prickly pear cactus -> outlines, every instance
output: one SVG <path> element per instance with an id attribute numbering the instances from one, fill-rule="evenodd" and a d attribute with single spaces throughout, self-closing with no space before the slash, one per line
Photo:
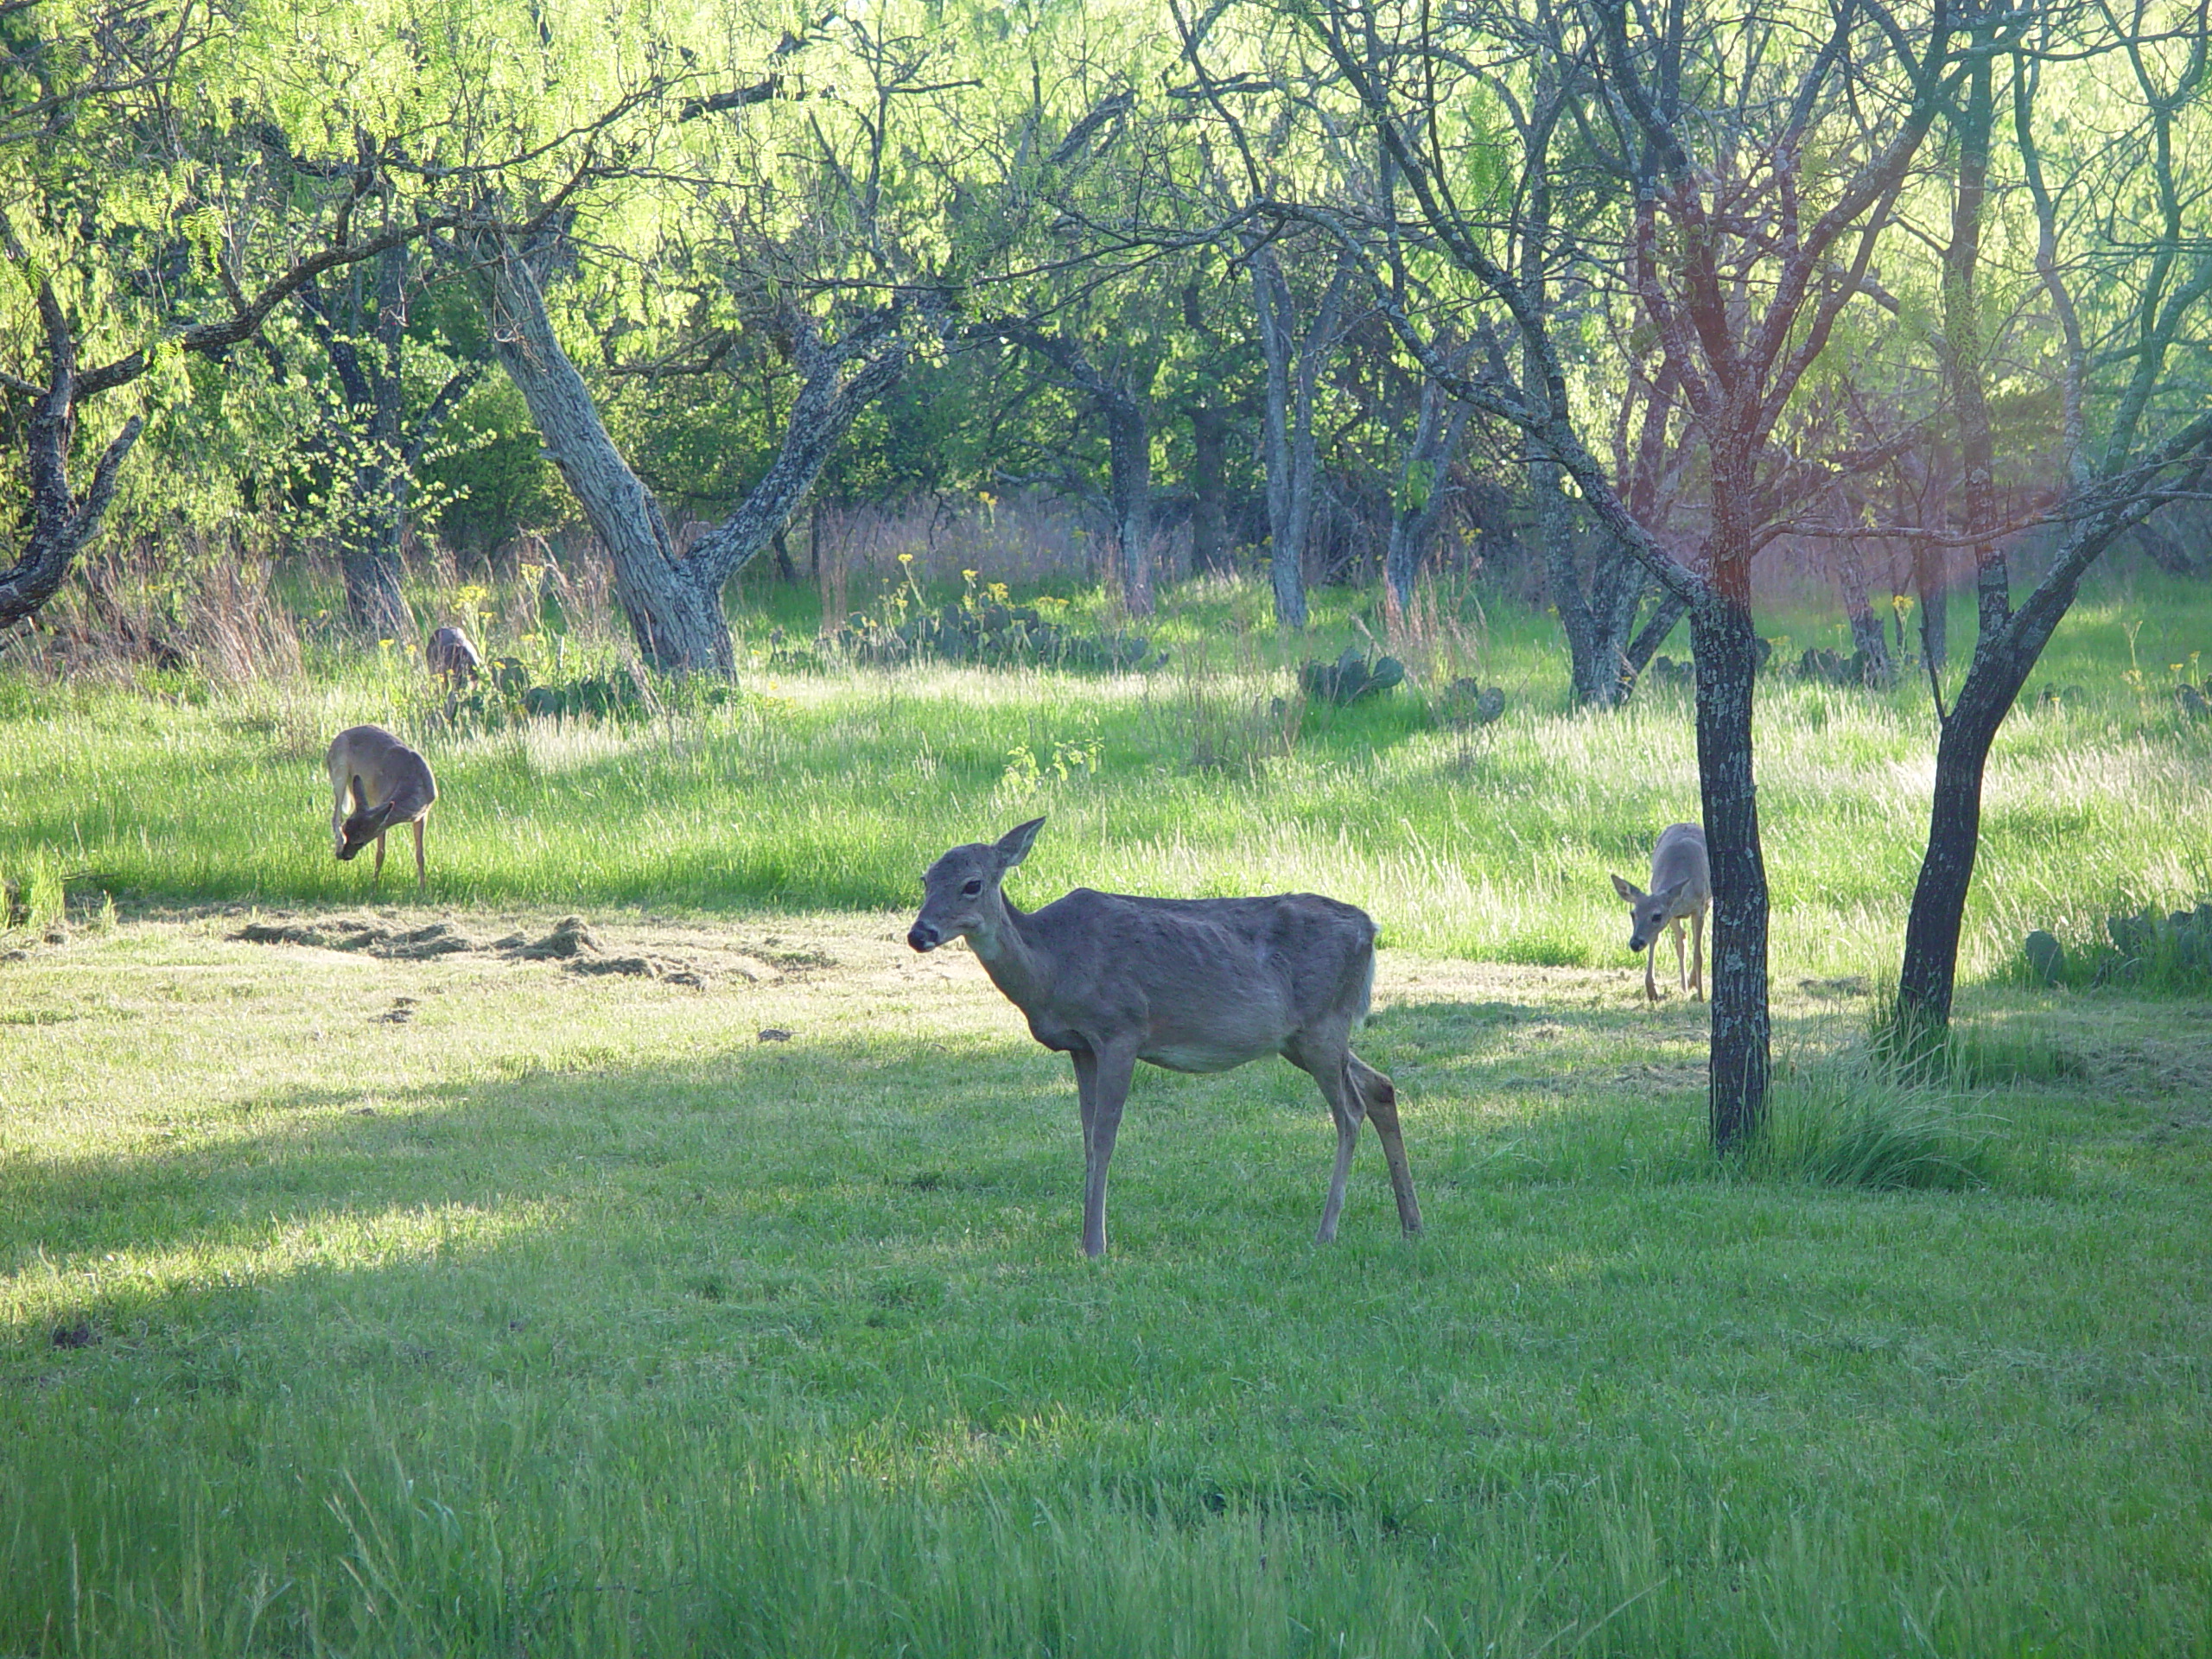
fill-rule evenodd
<path id="1" fill-rule="evenodd" d="M 1311 660 L 1302 663 L 1298 672 L 1300 688 L 1309 700 L 1344 706 L 1392 689 L 1404 681 L 1404 665 L 1394 657 L 1384 655 L 1371 662 L 1355 647 L 1348 647 L 1334 664 Z"/>

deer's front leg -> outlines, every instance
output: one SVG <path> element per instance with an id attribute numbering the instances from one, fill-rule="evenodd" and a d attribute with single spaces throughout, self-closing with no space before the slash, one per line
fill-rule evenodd
<path id="1" fill-rule="evenodd" d="M 1078 1052 L 1072 1056 L 1077 1072 L 1086 1154 L 1083 1247 L 1087 1257 L 1098 1258 L 1105 1252 L 1105 1198 L 1109 1167 L 1135 1061 L 1134 1049 L 1109 1049 L 1104 1052 Z"/>
<path id="2" fill-rule="evenodd" d="M 1656 931 L 1647 950 L 1646 975 L 1646 993 L 1648 1001 L 1655 1004 L 1659 999 L 1656 984 L 1655 973 L 1656 955 L 1658 936 Z"/>
<path id="3" fill-rule="evenodd" d="M 1688 987 L 1684 959 L 1684 929 L 1681 918 L 1677 917 L 1669 926 L 1677 959 L 1678 988 L 1687 993 Z"/>
<path id="4" fill-rule="evenodd" d="M 385 835 L 380 831 L 376 839 L 375 859 L 372 883 L 379 883 L 385 856 Z"/>

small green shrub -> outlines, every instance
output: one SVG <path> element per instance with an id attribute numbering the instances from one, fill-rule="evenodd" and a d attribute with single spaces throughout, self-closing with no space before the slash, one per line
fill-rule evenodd
<path id="1" fill-rule="evenodd" d="M 35 854 L 25 868 L 11 874 L 0 874 L 0 930 L 19 926 L 41 935 L 64 920 L 67 902 L 65 880 L 60 870 L 47 857 Z"/>
<path id="2" fill-rule="evenodd" d="M 1506 699 L 1502 688 L 1482 686 L 1472 677 L 1453 679 L 1439 697 L 1435 712 L 1446 725 L 1461 728 L 1487 725 L 1499 719 L 1504 712 Z"/>

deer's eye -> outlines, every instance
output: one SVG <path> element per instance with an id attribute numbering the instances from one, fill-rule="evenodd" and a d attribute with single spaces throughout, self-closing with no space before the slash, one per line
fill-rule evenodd
<path id="1" fill-rule="evenodd" d="M 963 896 L 973 897 L 980 895 L 982 885 L 982 880 L 978 879 L 970 880 L 965 883 L 962 890 Z"/>

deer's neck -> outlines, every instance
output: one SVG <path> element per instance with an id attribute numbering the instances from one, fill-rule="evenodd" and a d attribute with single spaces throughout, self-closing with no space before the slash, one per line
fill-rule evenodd
<path id="1" fill-rule="evenodd" d="M 970 946 L 995 984 L 1008 999 L 1026 1010 L 1042 998 L 1050 978 L 1050 963 L 1028 924 L 1032 918 L 1001 897 L 987 914 L 984 925 L 969 934 Z"/>

